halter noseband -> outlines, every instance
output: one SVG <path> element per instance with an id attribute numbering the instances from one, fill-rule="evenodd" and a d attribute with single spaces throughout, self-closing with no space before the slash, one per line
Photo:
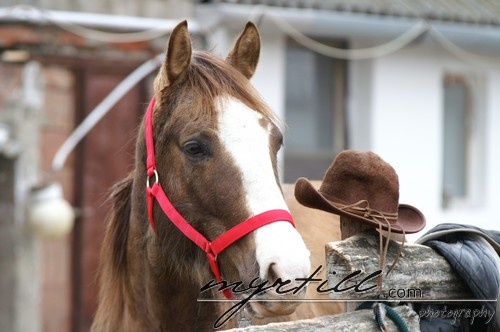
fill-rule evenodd
<path id="1" fill-rule="evenodd" d="M 179 230 L 205 252 L 211 269 L 215 277 L 219 283 L 222 279 L 217 261 L 217 255 L 233 243 L 249 233 L 267 224 L 278 221 L 286 221 L 291 223 L 295 227 L 291 214 L 287 211 L 282 209 L 270 210 L 256 215 L 238 224 L 219 236 L 211 242 L 195 229 L 189 223 L 177 210 L 170 201 L 161 186 L 159 180 L 159 175 L 156 166 L 155 159 L 153 129 L 153 113 L 155 101 L 155 97 L 153 97 L 148 106 L 145 119 L 146 123 L 145 134 L 147 154 L 147 159 L 146 163 L 147 169 L 146 191 L 147 195 L 147 206 L 150 225 L 156 234 L 156 230 L 153 215 L 154 198 L 156 200 L 165 214 Z M 231 299 L 233 296 L 229 289 L 225 289 L 223 293 L 226 298 Z M 150 183 L 154 177 L 154 183 Z"/>

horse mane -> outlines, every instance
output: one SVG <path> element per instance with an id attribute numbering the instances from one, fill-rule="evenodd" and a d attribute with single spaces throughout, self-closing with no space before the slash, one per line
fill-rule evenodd
<path id="1" fill-rule="evenodd" d="M 112 207 L 100 254 L 100 265 L 99 269 L 100 291 L 99 296 L 101 305 L 108 307 L 104 310 L 98 311 L 98 313 L 116 314 L 121 315 L 122 311 L 117 309 L 116 306 L 124 304 L 122 290 L 127 262 L 126 249 L 128 240 L 129 222 L 131 207 L 131 199 L 133 179 L 133 171 L 130 175 L 114 185 L 110 198 L 112 202 Z M 104 319 L 95 319 L 102 324 L 108 324 L 114 320 L 104 317 Z M 110 288 L 119 288 L 114 291 Z"/>
<path id="2" fill-rule="evenodd" d="M 109 222 L 108 230 L 105 237 L 104 243 L 111 247 L 107 249 L 110 253 L 110 255 L 107 259 L 111 260 L 111 266 L 115 267 L 116 272 L 122 271 L 126 266 L 126 250 L 129 226 L 129 220 L 131 208 L 131 195 L 133 179 L 133 175 L 130 175 L 115 184 L 111 195 L 112 204 L 112 210 Z"/>

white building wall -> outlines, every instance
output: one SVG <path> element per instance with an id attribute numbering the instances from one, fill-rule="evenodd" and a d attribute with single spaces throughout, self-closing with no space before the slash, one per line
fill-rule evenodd
<path id="1" fill-rule="evenodd" d="M 421 208 L 426 215 L 431 211 L 438 209 L 441 201 L 441 161 L 442 147 L 441 140 L 442 116 L 441 111 L 442 103 L 441 94 L 442 74 L 437 65 L 433 54 L 427 54 L 423 50 L 413 47 L 390 56 L 384 57 L 374 61 L 374 96 L 372 121 L 373 135 L 372 150 L 380 155 L 396 169 L 400 179 L 400 202 L 407 202 Z"/>
<path id="2" fill-rule="evenodd" d="M 285 71 L 286 41 L 286 36 L 278 30 L 272 31 L 265 30 L 265 33 L 261 33 L 261 40 L 262 44 L 258 67 L 254 76 L 252 82 L 268 105 L 281 119 L 285 120 L 285 85 L 286 75 Z"/>
<path id="3" fill-rule="evenodd" d="M 393 54 L 376 59 L 350 61 L 348 72 L 348 95 L 347 100 L 350 148 L 374 151 L 395 168 L 400 179 L 400 202 L 411 204 L 421 209 L 427 219 L 427 230 L 440 223 L 451 222 L 474 225 L 488 229 L 500 229 L 500 218 L 495 211 L 496 205 L 500 204 L 500 60 L 490 63 L 482 61 L 479 66 L 464 62 L 450 54 L 429 37 Z M 481 200 L 476 206 L 444 210 L 441 206 L 442 195 L 443 77 L 446 72 L 461 73 L 473 73 L 483 78 L 482 96 L 484 96 L 484 164 L 477 170 L 484 179 L 484 184 L 480 184 Z M 262 47 L 259 66 L 253 80 L 254 85 L 272 109 L 282 118 L 286 120 L 286 112 L 284 108 L 286 76 L 285 67 L 286 36 L 278 30 L 261 29 Z M 216 49 L 224 55 L 240 31 L 232 30 L 217 34 L 218 46 L 223 46 L 224 50 Z M 372 40 L 368 42 L 351 41 L 351 47 L 355 49 L 372 46 L 378 44 Z M 410 241 L 418 238 L 422 233 L 410 237 Z"/>
<path id="4" fill-rule="evenodd" d="M 346 100 L 347 116 L 348 136 L 349 145 L 355 149 L 364 150 L 371 150 L 373 139 L 372 121 L 373 113 L 373 95 L 374 77 L 373 72 L 374 64 L 373 60 L 360 60 L 349 63 L 348 76 L 348 96 Z"/>
<path id="5" fill-rule="evenodd" d="M 492 217 L 491 223 L 496 223 L 500 229 L 500 216 L 495 210 L 500 204 L 500 64 L 497 63 L 496 67 L 489 72 L 489 85 L 487 91 L 487 105 L 489 105 L 488 111 L 486 118 L 487 143 L 485 148 L 488 157 L 486 171 L 489 176 L 486 182 L 486 203 L 490 209 Z"/>
<path id="6" fill-rule="evenodd" d="M 368 61 L 353 61 L 350 66 L 350 102 L 352 118 L 367 118 L 366 111 L 370 112 L 370 130 L 364 129 L 366 124 L 351 128 L 352 144 L 351 149 L 368 149 L 377 153 L 397 170 L 400 181 L 400 202 L 412 204 L 422 210 L 427 218 L 427 230 L 439 223 L 450 222 L 470 224 L 489 229 L 500 229 L 499 217 L 494 209 L 500 202 L 500 61 L 475 65 L 461 61 L 444 50 L 434 42 L 428 40 L 411 46 L 391 55 Z M 459 208 L 452 208 L 444 210 L 441 206 L 442 178 L 443 96 L 443 77 L 446 72 L 473 73 L 483 78 L 484 82 L 481 93 L 485 100 L 482 104 L 485 118 L 483 125 L 479 124 L 479 133 L 484 135 L 484 162 L 476 171 L 476 181 L 485 180 L 478 185 L 481 199 L 476 205 Z M 365 96 L 371 89 L 371 102 Z M 366 140 L 365 132 L 370 133 L 370 142 Z"/>
<path id="7" fill-rule="evenodd" d="M 285 61 L 286 53 L 286 36 L 280 30 L 271 30 L 267 29 L 263 31 L 261 29 L 261 52 L 257 69 L 251 81 L 268 105 L 284 123 L 286 122 L 285 101 L 285 90 L 286 74 L 285 69 L 286 65 Z M 284 149 L 281 149 L 278 156 L 278 168 L 283 171 L 284 155 Z M 280 171 L 280 178 L 283 179 L 283 172 Z M 286 130 L 284 125 L 282 131 Z"/>

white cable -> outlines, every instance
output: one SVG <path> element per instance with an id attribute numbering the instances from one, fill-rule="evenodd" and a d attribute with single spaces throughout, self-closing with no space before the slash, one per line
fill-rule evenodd
<path id="1" fill-rule="evenodd" d="M 378 58 L 398 51 L 405 47 L 425 32 L 429 30 L 429 25 L 424 21 L 418 22 L 402 34 L 394 39 L 384 44 L 369 48 L 361 49 L 341 49 L 328 46 L 318 42 L 306 36 L 298 31 L 286 21 L 281 18 L 274 16 L 270 16 L 275 24 L 297 42 L 302 45 L 320 54 L 330 57 L 348 60 L 357 60 Z"/>
<path id="2" fill-rule="evenodd" d="M 267 6 L 260 5 L 255 7 L 250 15 L 250 19 L 259 25 L 264 16 L 269 19 L 286 34 L 303 46 L 315 52 L 329 57 L 350 60 L 370 59 L 384 56 L 402 49 L 418 37 L 427 32 L 442 46 L 453 55 L 462 60 L 476 65 L 480 65 L 486 61 L 495 61 L 496 59 L 474 54 L 463 49 L 452 42 L 434 27 L 425 21 L 420 21 L 401 35 L 390 41 L 384 44 L 370 48 L 360 49 L 341 49 L 325 45 L 314 40 L 308 37 L 296 29 L 282 17 L 267 12 Z"/>
<path id="3" fill-rule="evenodd" d="M 159 25 L 153 28 L 135 32 L 113 33 L 87 28 L 82 25 L 76 24 L 72 22 L 63 16 L 57 14 L 57 12 L 53 12 L 45 9 L 25 4 L 4 8 L 0 8 L 0 17 L 11 16 L 16 17 L 19 19 L 51 22 L 60 28 L 69 32 L 87 39 L 96 40 L 111 43 L 120 43 L 131 42 L 148 41 L 170 33 L 175 25 L 168 22 Z"/>
<path id="4" fill-rule="evenodd" d="M 49 14 L 47 15 L 49 20 L 62 29 L 77 35 L 84 37 L 88 39 L 101 41 L 109 43 L 128 43 L 152 40 L 172 32 L 170 27 L 157 27 L 143 31 L 127 33 L 112 33 L 89 29 L 82 26 L 65 22 L 61 20 L 58 20 Z"/>
<path id="5" fill-rule="evenodd" d="M 253 11 L 250 15 L 251 20 L 259 24 L 263 17 L 269 18 L 276 26 L 298 43 L 307 48 L 312 50 L 317 53 L 330 57 L 348 60 L 355 60 L 370 59 L 384 56 L 395 52 L 405 47 L 421 35 L 430 29 L 430 25 L 424 21 L 420 21 L 396 38 L 384 44 L 369 48 L 361 49 L 342 49 L 328 46 L 308 37 L 296 29 L 282 17 L 275 15 L 266 11 L 267 6 L 261 5 L 255 7 Z"/>
<path id="6" fill-rule="evenodd" d="M 429 30 L 429 34 L 444 48 L 451 54 L 460 59 L 473 65 L 480 66 L 484 65 L 485 63 L 498 62 L 499 59 L 480 55 L 474 54 L 463 49 L 452 42 L 448 39 L 440 32 L 436 28 L 432 27 Z"/>
<path id="7" fill-rule="evenodd" d="M 58 150 L 55 155 L 52 162 L 52 171 L 56 172 L 61 170 L 69 154 L 81 140 L 109 111 L 125 94 L 141 80 L 150 73 L 157 68 L 163 63 L 165 55 L 163 54 L 159 54 L 154 58 L 149 60 L 142 64 L 117 85 L 115 89 L 102 100 L 87 116 L 82 122 L 70 135 L 64 142 Z"/>

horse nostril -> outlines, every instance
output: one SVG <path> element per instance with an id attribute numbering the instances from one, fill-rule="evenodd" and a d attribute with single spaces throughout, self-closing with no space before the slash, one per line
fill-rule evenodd
<path id="1" fill-rule="evenodd" d="M 283 277 L 283 273 L 277 263 L 271 263 L 268 270 L 267 277 L 268 282 L 271 284 L 275 283 L 278 279 L 282 279 Z"/>

